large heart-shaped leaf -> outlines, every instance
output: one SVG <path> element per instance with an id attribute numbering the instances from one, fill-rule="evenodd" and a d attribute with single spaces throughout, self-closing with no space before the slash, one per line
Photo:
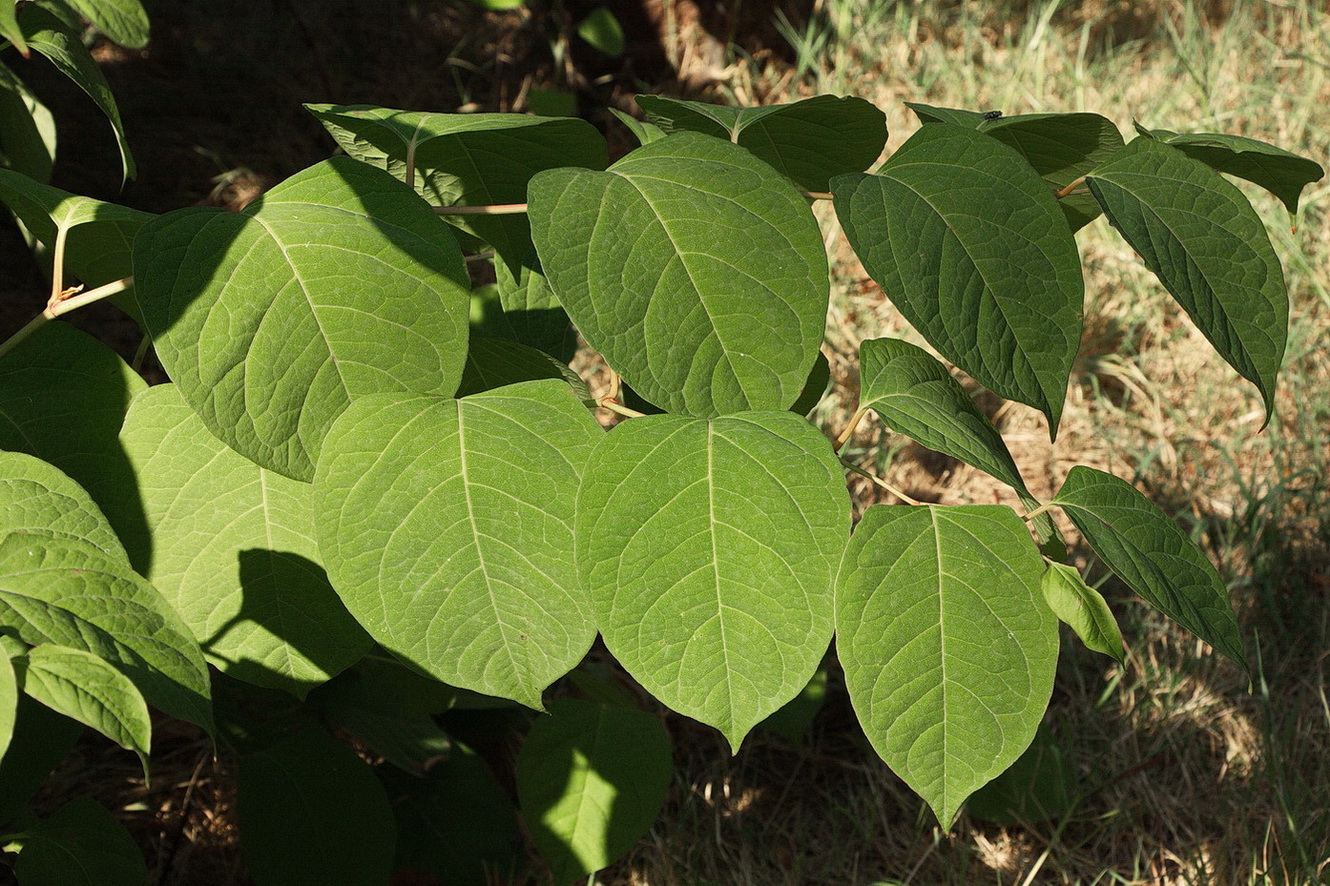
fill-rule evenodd
<path id="1" fill-rule="evenodd" d="M 844 474 L 825 437 L 803 419 L 790 413 L 752 412 L 706 420 L 652 415 L 620 424 L 595 448 L 578 496 L 577 561 L 609 650 L 642 685 L 673 709 L 720 729 L 736 751 L 750 729 L 804 689 L 823 656 L 831 636 L 831 583 L 850 524 Z"/>
<path id="2" fill-rule="evenodd" d="M 671 742 L 659 718 L 644 711 L 568 698 L 551 703 L 550 716 L 537 719 L 526 737 L 517 764 L 517 788 L 522 812 L 534 843 L 551 870 L 554 886 L 568 886 L 614 862 L 644 836 L 660 812 L 673 774 Z"/>
<path id="3" fill-rule="evenodd" d="M 879 505 L 867 509 L 844 554 L 836 589 L 837 650 L 853 705 L 871 743 L 888 765 L 928 802 L 944 827 L 950 827 L 965 798 L 1006 769 L 1030 744 L 1050 697 L 1058 649 L 1057 622 L 1040 594 L 1041 560 L 1022 521 L 1008 508 L 999 506 L 917 507 Z"/>
<path id="4" fill-rule="evenodd" d="M 540 379 L 453 400 L 380 396 L 355 402 L 333 428 L 315 478 L 316 526 L 321 550 L 333 584 L 352 613 L 380 644 L 444 682 L 540 708 L 542 690 L 577 664 L 591 646 L 596 628 L 573 562 L 573 518 L 576 489 L 590 451 L 603 431 L 565 382 Z"/>
<path id="5" fill-rule="evenodd" d="M 147 706 L 140 692 L 131 680 L 103 659 L 84 650 L 42 643 L 32 648 L 23 661 L 23 690 L 30 697 L 58 712 L 87 725 L 138 756 L 147 779 L 152 726 Z"/>
<path id="6" fill-rule="evenodd" d="M 211 434 L 183 401 L 174 385 L 158 385 L 137 397 L 127 417 L 121 439 L 140 486 L 149 532 L 139 543 L 151 552 L 145 574 L 174 606 L 203 647 L 211 664 L 238 679 L 291 692 L 299 697 L 353 663 L 371 647 L 371 641 L 336 596 L 320 565 L 313 533 L 312 487 L 266 470 L 233 451 Z"/>
<path id="7" fill-rule="evenodd" d="M 1150 130 L 1136 123 L 1138 133 L 1180 150 L 1188 156 L 1222 172 L 1248 180 L 1268 190 L 1283 202 L 1290 214 L 1296 214 L 1301 193 L 1307 185 L 1320 180 L 1325 174 L 1320 164 L 1310 159 L 1256 139 L 1222 133 L 1178 133 L 1163 129 Z"/>
<path id="8" fill-rule="evenodd" d="M 1158 507 L 1126 481 L 1085 466 L 1073 467 L 1052 503 L 1061 506 L 1107 566 L 1136 593 L 1245 669 L 1247 664 L 1239 627 L 1223 581 L 1201 549 Z"/>
<path id="9" fill-rule="evenodd" d="M 1109 219 L 1221 355 L 1237 372 L 1257 385 L 1269 413 L 1287 339 L 1289 300 L 1281 267 L 1262 221 L 1240 190 L 1202 162 L 1152 138 L 1137 138 L 1087 176 L 1087 184 Z"/>
<path id="10" fill-rule="evenodd" d="M 799 396 L 822 341 L 829 294 L 826 256 L 817 223 L 805 199 L 772 168 L 737 145 L 686 131 L 637 149 L 604 172 L 564 169 L 546 171 L 533 178 L 529 189 L 532 231 L 544 270 L 556 294 L 583 335 L 642 396 L 663 409 L 705 417 L 750 409 L 785 409 Z"/>
<path id="11" fill-rule="evenodd" d="M 593 126 L 578 118 L 501 114 L 454 114 L 403 111 L 368 105 L 306 104 L 306 109 L 316 117 L 349 155 L 382 168 L 412 186 L 429 202 L 438 206 L 478 206 L 526 202 L 528 180 L 541 170 L 565 167 L 604 169 L 608 162 L 605 140 Z M 529 226 L 523 214 L 503 215 L 448 215 L 449 223 L 493 246 L 505 262 L 516 267 L 531 247 Z"/>
<path id="12" fill-rule="evenodd" d="M 124 178 L 135 178 L 136 170 L 125 135 L 117 105 L 104 76 L 82 42 L 81 36 L 41 4 L 29 3 L 20 11 L 18 23 L 28 47 L 46 58 L 59 70 L 88 94 L 110 122 L 120 151 Z"/>
<path id="13" fill-rule="evenodd" d="M 832 182 L 837 214 L 865 268 L 918 331 L 946 358 L 998 394 L 1031 405 L 1048 415 L 1051 436 L 1056 434 L 1071 366 L 1080 341 L 1083 286 L 1076 244 L 1045 180 L 1013 149 L 979 132 L 946 123 L 924 125 L 875 175 L 841 175 Z"/>
<path id="14" fill-rule="evenodd" d="M 144 226 L 134 246 L 137 296 L 161 360 L 185 398 L 213 433 L 257 464 L 295 479 L 311 480 L 321 440 L 338 414 L 357 396 L 393 390 L 448 396 L 458 387 L 466 350 L 469 282 L 460 252 L 449 231 L 411 191 L 386 173 L 344 156 L 317 164 L 289 179 L 239 213 L 196 208 L 169 213 Z"/>
<path id="15" fill-rule="evenodd" d="M 693 131 L 734 142 L 753 153 L 806 190 L 817 192 L 827 191 L 830 177 L 848 172 L 862 172 L 877 160 L 888 138 L 885 114 L 863 98 L 822 95 L 787 104 L 752 107 L 732 107 L 651 95 L 637 95 L 636 100 L 651 122 L 667 133 Z"/>

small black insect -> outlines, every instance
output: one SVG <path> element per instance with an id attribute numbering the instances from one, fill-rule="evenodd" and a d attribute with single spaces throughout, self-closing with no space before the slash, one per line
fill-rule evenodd
<path id="1" fill-rule="evenodd" d="M 1000 110 L 991 110 L 986 112 L 982 115 L 984 120 L 992 120 L 997 119 L 1003 116 L 1003 112 Z"/>

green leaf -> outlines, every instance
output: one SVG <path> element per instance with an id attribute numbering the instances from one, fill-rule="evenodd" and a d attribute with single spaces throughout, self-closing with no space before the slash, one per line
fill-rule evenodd
<path id="1" fill-rule="evenodd" d="M 596 7 L 581 21 L 576 30 L 577 34 L 590 45 L 604 54 L 614 57 L 622 56 L 625 48 L 625 38 L 622 28 L 612 12 L 606 7 L 602 5 Z"/>
<path id="2" fill-rule="evenodd" d="M 429 203 L 439 206 L 470 206 L 521 203 L 527 200 L 527 183 L 538 171 L 569 166 L 603 170 L 608 162 L 604 138 L 587 121 L 568 117 L 541 117 L 513 114 L 447 114 L 403 111 L 368 105 L 306 104 L 306 109 L 317 118 L 350 156 L 382 168 L 406 182 L 408 166 L 415 166 L 414 187 Z M 492 246 L 506 262 L 519 263 L 531 247 L 527 217 L 520 215 L 449 215 L 446 220 Z"/>
<path id="3" fill-rule="evenodd" d="M 143 48 L 148 42 L 150 27 L 147 14 L 139 0 L 63 0 L 67 4 L 92 23 L 116 44 L 133 49 Z"/>
<path id="4" fill-rule="evenodd" d="M 1136 123 L 1136 130 L 1142 135 L 1178 149 L 1191 158 L 1222 172 L 1248 180 L 1268 190 L 1283 202 L 1290 214 L 1296 214 L 1301 193 L 1307 185 L 1320 180 L 1324 175 L 1324 168 L 1314 161 L 1265 142 L 1241 136 L 1215 133 L 1178 133 L 1162 129 L 1149 130 Z"/>
<path id="5" fill-rule="evenodd" d="M 94 729 L 125 749 L 134 752 L 139 758 L 147 779 L 152 726 L 144 698 L 131 680 L 102 658 L 81 649 L 44 644 L 33 647 L 27 654 L 22 679 L 23 690 L 28 696 L 52 709 Z"/>
<path id="6" fill-rule="evenodd" d="M 517 793 L 532 840 L 551 870 L 554 886 L 568 886 L 616 861 L 644 835 L 660 813 L 673 773 L 672 746 L 660 719 L 644 711 L 567 698 L 551 703 L 550 716 L 539 718 L 528 733 L 517 762 Z"/>
<path id="7" fill-rule="evenodd" d="M 1080 341 L 1083 286 L 1077 246 L 1047 185 L 1015 150 L 975 131 L 943 123 L 924 126 L 874 175 L 846 175 L 832 181 L 837 214 L 851 243 L 866 268 L 911 323 L 943 356 L 999 395 L 1031 405 L 1048 416 L 1051 437 L 1056 435 L 1069 373 Z"/>
<path id="8" fill-rule="evenodd" d="M 942 364 L 922 349 L 901 340 L 884 338 L 862 341 L 860 348 L 860 409 L 872 408 L 886 425 L 925 446 L 980 468 L 1018 491 L 1026 502 L 1033 500 L 999 432 L 977 407 L 961 385 Z"/>
<path id="9" fill-rule="evenodd" d="M 109 506 L 118 514 L 117 526 L 143 534 L 146 530 L 134 478 L 123 476 L 130 470 L 118 437 L 130 399 L 148 386 L 117 354 L 93 338 L 61 321 L 47 324 L 0 359 L 0 449 L 25 452 L 53 464 L 92 494 L 105 511 Z M 109 484 L 117 490 L 111 497 L 100 493 Z"/>
<path id="10" fill-rule="evenodd" d="M 84 650 L 116 664 L 139 688 L 150 703 L 169 714 L 212 730 L 208 673 L 200 649 L 177 614 L 152 586 L 133 571 L 122 556 L 112 556 L 89 542 L 55 533 L 0 528 L 0 626 L 11 628 L 29 645 L 48 643 Z M 61 502 L 52 501 L 53 516 Z"/>
<path id="11" fill-rule="evenodd" d="M 754 107 L 733 107 L 640 94 L 635 99 L 650 121 L 668 134 L 686 131 L 697 132 L 734 142 L 757 156 L 807 191 L 826 192 L 830 178 L 843 173 L 862 172 L 876 161 L 886 144 L 887 130 L 885 114 L 862 98 L 822 95 L 789 104 Z"/>
<path id="12" fill-rule="evenodd" d="M 89 95 L 111 123 L 121 155 L 123 176 L 127 179 L 136 177 L 136 168 L 128 146 L 116 102 L 103 75 L 83 44 L 79 36 L 48 10 L 35 3 L 28 3 L 18 16 L 18 23 L 30 48 L 46 58 L 59 70 Z"/>
<path id="13" fill-rule="evenodd" d="M 639 120 L 616 108 L 609 108 L 610 112 L 629 129 L 640 145 L 645 145 L 664 137 L 666 134 L 664 130 L 652 123 Z"/>
<path id="14" fill-rule="evenodd" d="M 796 402 L 788 410 L 798 415 L 807 416 L 821 401 L 831 384 L 829 361 L 823 352 L 819 350 L 813 367 Z"/>
<path id="15" fill-rule="evenodd" d="M 572 360 L 578 347 L 577 333 L 549 285 L 533 247 L 521 263 L 512 265 L 502 260 L 495 260 L 496 283 L 495 287 L 502 315 L 482 327 L 495 337 L 506 338 L 545 351 L 566 363 Z"/>
<path id="16" fill-rule="evenodd" d="M 315 478 L 316 532 L 332 583 L 352 613 L 379 643 L 429 674 L 449 684 L 510 699 L 540 710 L 542 690 L 577 664 L 591 646 L 596 628 L 573 562 L 573 507 L 582 467 L 603 431 L 565 382 L 541 379 L 453 400 L 381 396 L 356 401 L 333 428 Z"/>
<path id="17" fill-rule="evenodd" d="M 979 130 L 1017 150 L 1055 191 L 1064 188 L 1089 172 L 1123 146 L 1123 139 L 1115 123 L 1100 115 L 1091 113 L 1039 113 L 984 120 Z M 1090 194 L 1070 194 L 1057 202 L 1074 232 L 1101 214 L 1099 205 Z"/>
<path id="18" fill-rule="evenodd" d="M 530 220 L 544 270 L 558 298 L 589 343 L 646 399 L 666 410 L 706 417 L 750 409 L 784 409 L 797 399 L 822 343 L 829 292 L 826 255 L 816 221 L 805 199 L 766 164 L 732 144 L 694 133 L 678 133 L 635 150 L 605 172 L 563 169 L 542 172 L 530 182 Z"/>
<path id="19" fill-rule="evenodd" d="M 6 203 L 29 231 L 49 249 L 54 250 L 64 235 L 64 267 L 74 273 L 87 286 L 99 286 L 132 274 L 132 251 L 134 238 L 142 227 L 155 217 L 149 213 L 76 195 L 35 181 L 17 171 L 0 169 L 0 201 Z"/>
<path id="20" fill-rule="evenodd" d="M 398 834 L 396 870 L 432 875 L 445 884 L 480 884 L 521 882 L 516 870 L 525 863 L 524 840 L 509 793 L 499 785 L 486 763 L 465 745 L 455 745 L 452 754 L 419 777 L 389 769 L 380 773 L 388 789 L 396 817 Z"/>
<path id="21" fill-rule="evenodd" d="M 321 440 L 337 416 L 354 397 L 391 390 L 450 396 L 460 380 L 466 348 L 469 282 L 459 250 L 446 227 L 410 192 L 384 172 L 340 156 L 318 164 L 283 182 L 238 214 L 195 207 L 166 214 L 143 227 L 135 244 L 136 294 L 161 361 L 208 429 L 237 451 L 266 468 L 299 480 L 311 480 Z"/>
<path id="22" fill-rule="evenodd" d="M 54 161 L 56 146 L 56 133 L 53 115 L 8 67 L 0 62 L 0 162 L 12 169 L 43 183 L 49 181 Z M 0 9 L 14 9 L 12 5 L 0 2 Z"/>
<path id="23" fill-rule="evenodd" d="M 762 722 L 758 728 L 772 732 L 782 737 L 791 747 L 800 748 L 815 718 L 825 704 L 827 692 L 828 674 L 826 667 L 820 667 L 801 693 Z"/>
<path id="24" fill-rule="evenodd" d="M 1205 164 L 1151 138 L 1137 138 L 1089 175 L 1086 182 L 1111 222 L 1229 364 L 1258 387 L 1268 414 L 1272 408 L 1276 378 L 1285 350 L 1289 316 L 1289 301 L 1281 267 L 1261 220 L 1244 195 Z"/>
<path id="25" fill-rule="evenodd" d="M 17 8 L 16 4 L 7 1 L 0 4 L 0 37 L 9 40 L 25 59 L 30 57 L 30 51 L 18 24 L 16 12 Z"/>
<path id="26" fill-rule="evenodd" d="M 0 451 L 0 524 L 5 530 L 49 535 L 90 543 L 113 559 L 125 559 L 126 554 L 119 538 L 89 494 L 65 474 L 46 462 L 25 454 Z"/>
<path id="27" fill-rule="evenodd" d="M 1041 587 L 1046 601 L 1059 619 L 1069 625 L 1088 648 L 1112 657 L 1121 664 L 1125 664 L 1123 641 L 1117 622 L 1101 594 L 1095 589 L 1088 586 L 1075 568 L 1061 563 L 1049 563 L 1041 580 Z"/>
<path id="28" fill-rule="evenodd" d="M 705 420 L 668 416 L 639 417 L 616 426 L 593 452 L 577 499 L 577 560 L 607 647 L 637 681 L 672 709 L 720 729 L 736 751 L 751 728 L 803 690 L 819 664 L 830 640 L 832 581 L 850 523 L 844 474 L 826 439 L 804 419 L 790 413 L 756 412 Z"/>
<path id="29" fill-rule="evenodd" d="M 307 692 L 359 659 L 373 644 L 334 592 L 318 562 L 311 487 L 266 470 L 233 451 L 212 435 L 183 401 L 174 385 L 157 385 L 135 398 L 120 436 L 134 473 L 140 481 L 149 532 L 138 543 L 149 552 L 145 574 L 179 613 L 205 651 L 209 663 L 233 677 L 304 697 Z"/>
<path id="30" fill-rule="evenodd" d="M 12 739 L 18 712 L 19 690 L 13 666 L 8 651 L 0 646 L 0 761 L 4 758 Z"/>
<path id="31" fill-rule="evenodd" d="M 1136 593 L 1246 670 L 1246 657 L 1237 621 L 1220 575 L 1197 545 L 1158 507 L 1126 481 L 1085 466 L 1073 467 L 1052 503 L 1062 507 L 1106 565 Z"/>
<path id="32" fill-rule="evenodd" d="M 585 381 L 570 368 L 542 351 L 512 341 L 475 337 L 471 342 L 461 383 L 457 392 L 459 397 L 494 389 L 521 382 L 542 379 L 558 379 L 567 383 L 583 403 L 590 401 L 591 395 Z"/>
<path id="33" fill-rule="evenodd" d="M 84 729 L 83 725 L 59 714 L 24 695 L 19 695 L 12 740 L 0 761 L 0 824 L 11 822 L 26 809 L 30 798 L 73 747 Z"/>
<path id="34" fill-rule="evenodd" d="M 971 796 L 965 807 L 969 815 L 988 821 L 1006 824 L 1028 824 L 1036 822 L 1057 820 L 1070 813 L 1076 806 L 1075 788 L 1076 771 L 1074 763 L 1054 742 L 1047 728 L 1040 726 L 1030 746 L 1011 767 Z"/>
<path id="35" fill-rule="evenodd" d="M 374 662 L 375 667 L 366 667 L 368 660 L 321 687 L 309 697 L 310 706 L 338 730 L 344 730 L 386 761 L 403 770 L 419 776 L 445 759 L 452 752 L 452 741 L 433 720 L 430 709 L 447 710 L 455 699 L 456 690 L 390 664 Z M 406 675 L 433 689 L 428 696 L 400 678 Z M 434 696 L 448 696 L 443 703 L 428 704 L 428 699 Z"/>
<path id="36" fill-rule="evenodd" d="M 1042 562 L 1021 519 L 1003 506 L 918 507 L 878 505 L 868 509 L 853 535 L 840 568 L 836 597 L 837 648 L 852 703 L 871 743 L 888 765 L 928 802 L 944 827 L 950 827 L 965 798 L 1010 766 L 1030 743 L 1050 698 L 1058 648 L 1056 623 L 1039 590 Z"/>
<path id="37" fill-rule="evenodd" d="M 923 124 L 938 123 L 945 123 L 976 130 L 980 128 L 986 119 L 983 113 L 969 110 L 933 106 L 917 102 L 905 102 L 906 106 L 912 110 Z"/>
<path id="38" fill-rule="evenodd" d="M 24 845 L 14 869 L 18 881 L 28 886 L 131 886 L 145 886 L 148 881 L 146 865 L 141 851 L 126 829 L 98 801 L 79 796 L 28 830 Z"/>
<path id="39" fill-rule="evenodd" d="M 258 886 L 325 886 L 332 883 L 362 884 L 387 883 L 391 871 L 396 839 L 393 813 L 385 792 L 373 772 L 351 748 L 318 727 L 309 727 L 262 751 L 241 757 L 237 779 L 237 804 L 242 838 L 241 845 L 248 871 Z"/>

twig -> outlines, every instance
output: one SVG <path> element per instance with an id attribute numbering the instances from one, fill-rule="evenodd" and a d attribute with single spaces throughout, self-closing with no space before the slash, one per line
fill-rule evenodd
<path id="1" fill-rule="evenodd" d="M 863 469 L 843 457 L 839 459 L 845 468 L 867 479 L 909 505 L 917 506 L 925 504 L 913 498 L 881 478 Z"/>

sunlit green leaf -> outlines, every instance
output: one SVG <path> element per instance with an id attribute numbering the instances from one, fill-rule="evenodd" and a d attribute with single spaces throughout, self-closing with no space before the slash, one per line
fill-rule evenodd
<path id="1" fill-rule="evenodd" d="M 149 20 L 140 0 L 63 0 L 71 7 L 86 18 L 115 43 L 133 49 L 139 49 L 147 44 L 150 29 Z"/>
<path id="2" fill-rule="evenodd" d="M 1242 667 L 1248 666 L 1236 617 L 1219 574 L 1197 545 L 1158 507 L 1126 481 L 1086 466 L 1073 467 L 1052 503 L 1061 506 L 1107 566 L 1136 593 Z"/>
<path id="3" fill-rule="evenodd" d="M 1122 637 L 1117 622 L 1101 594 L 1086 584 L 1076 568 L 1060 563 L 1050 563 L 1041 580 L 1041 587 L 1046 601 L 1059 619 L 1069 625 L 1088 648 L 1110 656 L 1121 663 L 1125 663 Z"/>
<path id="4" fill-rule="evenodd" d="M 609 433 L 593 453 L 578 496 L 577 559 L 607 647 L 636 680 L 672 709 L 718 728 L 736 750 L 751 728 L 802 690 L 818 666 L 830 640 L 832 579 L 849 527 L 849 510 L 843 472 L 826 438 L 803 419 L 788 412 L 753 412 L 706 420 L 654 415 L 622 423 Z"/>
<path id="5" fill-rule="evenodd" d="M 666 410 L 704 416 L 754 409 L 784 409 L 797 399 L 822 343 L 829 293 L 826 256 L 817 224 L 805 199 L 767 165 L 744 150 L 721 140 L 685 131 L 632 151 L 606 172 L 569 169 L 550 170 L 533 177 L 530 187 L 532 229 L 544 270 L 558 298 L 589 343 L 647 400 Z"/>
<path id="6" fill-rule="evenodd" d="M 30 52 L 24 39 L 22 31 L 18 24 L 16 12 L 17 8 L 16 3 L 5 2 L 0 4 L 0 37 L 9 40 L 25 59 L 30 57 Z"/>
<path id="7" fill-rule="evenodd" d="M 258 465 L 296 479 L 311 480 L 322 437 L 338 415 L 354 397 L 391 389 L 451 396 L 459 382 L 466 351 L 469 280 L 458 248 L 449 231 L 416 196 L 384 172 L 343 156 L 313 166 L 280 184 L 238 214 L 196 207 L 166 214 L 145 226 L 134 244 L 137 297 L 158 354 L 185 399 L 214 434 Z"/>
<path id="8" fill-rule="evenodd" d="M 18 685 L 8 651 L 0 646 L 0 759 L 3 759 L 12 739 L 16 722 L 19 697 Z"/>
<path id="9" fill-rule="evenodd" d="M 124 559 L 126 555 L 124 547 L 104 515 L 86 491 L 65 474 L 46 462 L 25 454 L 0 451 L 0 526 L 6 531 L 32 532 L 89 542 L 113 559 Z"/>
<path id="10" fill-rule="evenodd" d="M 928 802 L 944 827 L 950 827 L 965 798 L 1006 769 L 1028 747 L 1049 701 L 1058 651 L 1057 624 L 1039 589 L 1042 562 L 1021 519 L 1002 506 L 920 507 L 878 505 L 867 509 L 850 542 L 840 569 L 836 595 L 837 650 L 852 702 L 870 742 L 891 768 Z"/>

